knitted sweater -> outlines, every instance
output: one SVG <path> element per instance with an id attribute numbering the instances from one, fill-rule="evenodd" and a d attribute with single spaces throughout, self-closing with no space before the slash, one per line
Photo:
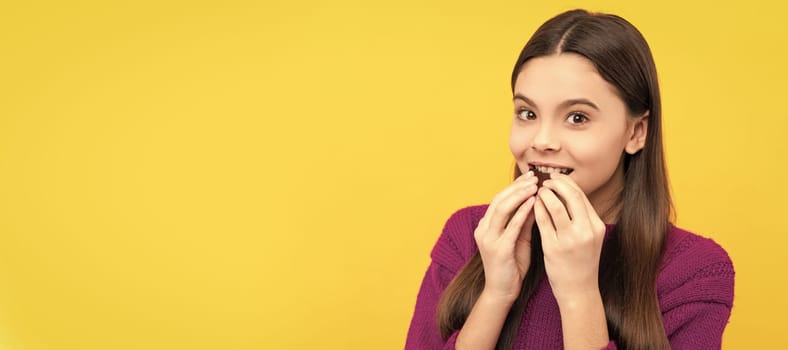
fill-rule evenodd
<path id="1" fill-rule="evenodd" d="M 672 349 L 720 349 L 723 331 L 728 321 L 733 303 L 734 271 L 731 260 L 723 249 L 713 241 L 672 226 L 665 240 L 665 247 L 657 282 L 657 292 L 665 330 Z M 472 234 L 487 209 L 486 204 L 460 209 L 449 218 L 431 254 L 432 261 L 427 270 L 420 289 L 405 345 L 405 349 L 453 349 L 458 332 L 454 332 L 447 340 L 442 338 L 436 325 L 436 308 L 441 294 L 453 278 L 478 249 Z M 545 277 L 527 304 L 514 345 L 514 349 L 563 349 L 561 322 L 559 308 Z M 605 349 L 616 349 L 616 343 L 611 341 Z M 608 235 L 614 226 L 608 225 Z"/>

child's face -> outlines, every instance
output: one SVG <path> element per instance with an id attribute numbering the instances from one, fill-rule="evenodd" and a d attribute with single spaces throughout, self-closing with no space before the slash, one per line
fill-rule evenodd
<path id="1" fill-rule="evenodd" d="M 632 153 L 642 148 L 646 126 L 645 117 L 633 118 L 629 116 L 624 102 L 617 94 L 616 89 L 602 78 L 589 60 L 577 54 L 565 53 L 529 59 L 522 68 L 517 78 L 514 90 L 514 115 L 510 139 L 510 149 L 521 171 L 526 172 L 536 166 L 550 165 L 554 167 L 563 168 L 563 172 L 571 171 L 569 175 L 587 195 L 592 204 L 599 210 L 598 204 L 611 199 L 623 184 L 622 158 L 625 150 Z"/>

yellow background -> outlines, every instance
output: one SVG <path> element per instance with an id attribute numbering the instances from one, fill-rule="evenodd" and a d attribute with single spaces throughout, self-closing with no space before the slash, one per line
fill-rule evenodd
<path id="1" fill-rule="evenodd" d="M 784 5 L 751 1 L 569 2 L 343 1 L 88 2 L 6 2 L 0 6 L 0 349 L 401 349 L 430 250 L 448 216 L 462 206 L 485 203 L 509 182 L 512 166 L 507 141 L 511 114 L 510 71 L 520 49 L 540 23 L 563 10 L 579 7 L 620 14 L 639 27 L 652 45 L 663 89 L 665 137 L 679 225 L 717 240 L 731 254 L 737 271 L 735 308 L 724 338 L 725 349 L 787 348 L 785 319 L 788 315 L 786 191 L 788 48 Z"/>

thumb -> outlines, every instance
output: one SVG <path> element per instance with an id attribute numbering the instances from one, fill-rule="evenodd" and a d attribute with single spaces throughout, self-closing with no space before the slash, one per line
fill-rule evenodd
<path id="1" fill-rule="evenodd" d="M 529 254 L 531 249 L 532 235 L 532 229 L 535 223 L 534 215 L 532 211 L 528 215 L 524 223 L 521 228 L 516 244 L 516 254 L 519 256 L 523 256 L 523 254 Z"/>
<path id="2" fill-rule="evenodd" d="M 535 225 L 535 220 L 533 210 L 528 215 L 521 229 L 520 236 L 518 237 L 518 241 L 522 241 L 526 242 L 530 244 L 532 236 L 532 230 L 534 223 Z"/>

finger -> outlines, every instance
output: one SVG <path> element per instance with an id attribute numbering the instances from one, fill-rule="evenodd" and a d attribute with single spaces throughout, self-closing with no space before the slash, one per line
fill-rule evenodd
<path id="1" fill-rule="evenodd" d="M 527 187 L 531 184 L 536 184 L 537 179 L 533 172 L 529 171 L 528 173 L 522 175 L 514 180 L 515 181 L 496 195 L 491 202 L 486 213 L 486 222 L 490 228 L 493 217 L 497 217 L 503 215 L 508 220 L 511 216 L 511 209 L 502 213 L 500 206 L 512 193 L 517 191 L 524 187 Z"/>
<path id="2" fill-rule="evenodd" d="M 529 171 L 527 172 L 522 174 L 514 181 L 524 180 L 535 176 L 533 171 Z"/>
<path id="3" fill-rule="evenodd" d="M 538 190 L 538 196 L 542 201 L 557 231 L 561 231 L 571 225 L 572 222 L 569 217 L 567 210 L 564 205 L 555 193 L 550 189 L 544 186 Z"/>
<path id="4" fill-rule="evenodd" d="M 523 225 L 532 209 L 535 199 L 532 195 L 519 207 L 508 224 L 503 234 L 502 233 L 502 238 L 508 242 L 514 243 L 517 240 L 521 233 Z"/>
<path id="5" fill-rule="evenodd" d="M 589 216 L 584 192 L 572 184 L 575 183 L 566 176 L 553 176 L 551 179 L 544 182 L 542 186 L 551 190 L 560 199 L 562 199 L 563 204 L 566 209 L 569 219 L 573 222 L 577 222 L 581 224 L 586 224 L 589 220 L 588 216 Z"/>
<path id="6" fill-rule="evenodd" d="M 592 223 L 598 226 L 600 225 L 604 226 L 604 222 L 602 220 L 599 216 L 594 206 L 590 202 L 588 197 L 585 193 L 573 179 L 569 176 L 562 174 L 555 174 L 556 179 L 563 179 L 565 184 L 567 184 L 575 189 L 579 193 L 584 194 L 579 198 L 581 198 L 588 220 Z"/>
<path id="7" fill-rule="evenodd" d="M 556 236 L 556 232 L 546 208 L 541 198 L 538 195 L 535 200 L 534 209 L 534 218 L 539 230 L 542 241 L 543 249 L 554 246 L 557 239 Z"/>
<path id="8" fill-rule="evenodd" d="M 488 207 L 487 213 L 493 214 L 501 201 L 518 188 L 522 186 L 526 186 L 531 182 L 535 183 L 537 180 L 532 171 L 527 172 L 527 173 L 520 176 L 516 179 L 509 185 L 495 196 Z"/>
<path id="9" fill-rule="evenodd" d="M 515 211 L 517 207 L 521 206 L 527 199 L 535 194 L 537 190 L 537 187 L 535 183 L 527 183 L 524 188 L 521 186 L 509 194 L 508 197 L 501 199 L 497 205 L 490 219 L 489 229 L 498 232 L 502 232 Z"/>
<path id="10" fill-rule="evenodd" d="M 525 222 L 522 228 L 523 230 L 527 230 L 530 236 L 530 230 L 531 232 L 532 228 L 535 223 L 535 217 L 534 210 L 533 207 L 530 213 L 526 218 Z M 537 198 L 538 197 L 534 196 L 534 207 L 536 202 Z"/>
<path id="11" fill-rule="evenodd" d="M 533 203 L 532 208 L 526 216 L 525 221 L 515 239 L 514 246 L 516 256 L 522 261 L 530 260 L 531 245 L 532 237 L 532 230 L 534 221 L 533 208 Z M 535 204 L 536 197 L 532 197 Z"/>

